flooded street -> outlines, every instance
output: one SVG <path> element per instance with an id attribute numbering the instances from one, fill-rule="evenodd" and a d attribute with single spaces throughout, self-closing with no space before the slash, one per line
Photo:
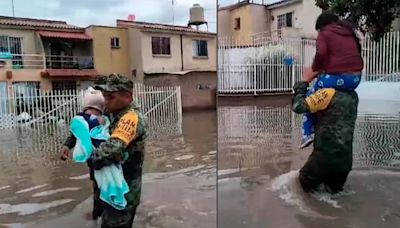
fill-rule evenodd
<path id="1" fill-rule="evenodd" d="M 284 102 L 266 101 L 262 104 L 242 106 L 225 104 L 218 111 L 218 227 L 225 228 L 247 227 L 251 228 L 268 227 L 293 228 L 333 228 L 340 227 L 353 228 L 398 227 L 400 223 L 400 196 L 397 191 L 400 184 L 400 155 L 399 150 L 400 114 L 400 104 L 392 102 L 386 106 L 386 111 L 371 109 L 372 102 L 360 102 L 359 113 L 354 142 L 354 159 L 353 168 L 343 193 L 333 196 L 321 193 L 312 195 L 304 194 L 297 180 L 298 171 L 303 165 L 311 151 L 311 147 L 305 150 L 299 150 L 301 135 L 301 115 L 292 114 L 289 99 Z M 383 101 L 373 101 L 382 105 Z"/>
<path id="2" fill-rule="evenodd" d="M 62 162 L 59 157 L 60 142 L 66 137 L 66 133 L 61 129 L 50 129 L 34 132 L 28 129 L 15 132 L 11 131 L 0 133 L 0 167 L 2 171 L 0 175 L 0 227 L 98 227 L 90 218 L 92 205 L 91 196 L 91 184 L 88 178 L 88 169 L 86 165 L 77 165 L 70 162 Z M 167 134 L 163 132 L 147 140 L 143 180 L 142 202 L 138 209 L 134 227 L 199 227 L 203 228 L 216 227 L 216 114 L 214 111 L 183 113 L 182 135 L 178 132 Z"/>

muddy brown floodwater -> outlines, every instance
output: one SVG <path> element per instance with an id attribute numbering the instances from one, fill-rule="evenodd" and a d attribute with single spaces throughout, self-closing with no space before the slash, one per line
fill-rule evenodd
<path id="1" fill-rule="evenodd" d="M 36 227 L 40 228 L 67 227 L 98 227 L 98 225 L 90 220 L 91 206 L 91 188 L 86 165 L 77 165 L 70 162 L 65 163 L 59 160 L 60 141 L 65 138 L 65 132 L 48 130 L 34 131 L 26 129 L 15 132 L 11 131 L 1 133 L 0 142 L 0 227 Z M 158 134 L 154 130 L 155 136 L 148 140 L 144 168 L 142 202 L 139 207 L 135 221 L 134 227 L 156 227 L 187 228 L 191 227 L 208 228 L 216 227 L 216 115 L 215 111 L 183 113 L 182 133 Z"/>
<path id="2" fill-rule="evenodd" d="M 353 228 L 400 227 L 400 152 L 399 148 L 400 116 L 400 103 L 391 102 L 388 109 L 384 111 L 371 108 L 376 102 L 381 103 L 385 101 L 360 102 L 354 145 L 354 161 L 353 168 L 343 193 L 333 196 L 323 193 L 312 195 L 304 194 L 297 181 L 298 172 L 312 150 L 299 150 L 301 117 L 292 113 L 290 107 L 290 99 L 285 102 L 272 101 L 258 102 L 254 105 L 230 105 L 226 101 L 218 110 L 218 228 L 237 228 L 241 227 L 252 228 L 270 227 L 289 228 Z"/>

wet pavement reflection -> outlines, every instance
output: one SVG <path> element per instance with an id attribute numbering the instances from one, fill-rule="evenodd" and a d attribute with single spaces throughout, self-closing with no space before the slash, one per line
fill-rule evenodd
<path id="1" fill-rule="evenodd" d="M 218 227 L 225 228 L 246 227 L 253 228 L 266 227 L 309 228 L 360 227 L 364 228 L 387 227 L 398 227 L 400 223 L 400 196 L 397 191 L 400 183 L 400 136 L 400 102 L 392 106 L 392 113 L 383 113 L 363 112 L 364 107 L 360 107 L 354 143 L 354 159 L 353 170 L 348 180 L 345 191 L 338 195 L 332 196 L 322 193 L 311 195 L 304 194 L 301 189 L 297 180 L 298 171 L 304 163 L 312 149 L 299 150 L 301 135 L 301 115 L 292 114 L 289 99 L 286 104 L 266 103 L 262 105 L 237 106 L 226 104 L 218 109 Z"/>
<path id="2" fill-rule="evenodd" d="M 33 130 L 29 128 L 14 130 L 3 130 L 0 134 L 0 193 L 0 227 L 97 227 L 96 223 L 90 221 L 91 205 L 91 184 L 88 178 L 88 169 L 86 165 L 79 165 L 59 160 L 59 151 L 61 143 L 67 136 L 64 129 L 52 127 L 48 129 Z M 164 128 L 160 134 L 155 129 L 146 146 L 146 151 L 144 169 L 142 202 L 138 209 L 135 227 L 216 227 L 216 114 L 213 110 L 204 112 L 184 113 L 182 129 L 167 132 Z"/>

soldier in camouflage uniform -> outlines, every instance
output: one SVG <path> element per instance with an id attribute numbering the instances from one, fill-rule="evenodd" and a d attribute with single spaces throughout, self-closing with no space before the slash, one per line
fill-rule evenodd
<path id="1" fill-rule="evenodd" d="M 315 130 L 315 138 L 313 150 L 306 163 L 299 172 L 299 180 L 302 187 L 305 192 L 313 192 L 322 184 L 325 186 L 327 191 L 333 194 L 342 191 L 348 175 L 352 168 L 353 137 L 357 115 L 358 99 L 357 93 L 353 91 L 349 92 L 332 89 L 328 88 L 319 90 L 309 97 L 306 98 L 307 88 L 315 73 L 310 71 L 304 73 L 304 81 L 296 83 L 294 86 L 293 111 L 300 114 L 309 113 L 315 113 L 316 117 Z"/>
<path id="2" fill-rule="evenodd" d="M 93 165 L 95 169 L 100 169 L 103 167 L 114 163 L 123 162 L 122 166 L 124 177 L 130 188 L 130 192 L 125 195 L 127 202 L 127 207 L 123 210 L 116 210 L 111 206 L 103 202 L 102 228 L 118 227 L 119 228 L 128 228 L 132 227 L 133 222 L 137 207 L 140 203 L 141 189 L 142 167 L 144 158 L 145 146 L 144 141 L 146 137 L 146 127 L 145 118 L 133 101 L 132 95 L 133 87 L 133 82 L 124 76 L 112 74 L 96 85 L 95 89 L 101 90 L 105 99 L 106 109 L 111 119 L 110 132 L 111 137 L 94 151 L 93 160 Z"/>

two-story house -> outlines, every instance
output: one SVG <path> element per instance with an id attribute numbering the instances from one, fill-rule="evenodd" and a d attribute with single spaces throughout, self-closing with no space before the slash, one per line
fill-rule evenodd
<path id="1" fill-rule="evenodd" d="M 312 38 L 316 37 L 317 33 L 314 28 L 316 19 L 322 10 L 316 6 L 314 0 L 283 0 L 270 4 L 266 4 L 254 3 L 249 0 L 245 0 L 232 5 L 225 6 L 218 9 L 218 37 L 230 37 L 237 40 L 240 40 L 245 43 L 251 43 L 253 36 L 260 35 L 274 37 L 282 37 L 301 38 L 303 37 Z"/>
<path id="2" fill-rule="evenodd" d="M 128 44 L 127 29 L 114 27 L 96 26 L 91 26 L 84 28 L 68 24 L 64 21 L 45 20 L 24 18 L 0 17 L 0 66 L 0 90 L 4 91 L 6 87 L 10 85 L 34 88 L 39 88 L 46 90 L 85 89 L 91 84 L 94 78 L 100 74 L 120 73 L 129 75 L 129 62 L 130 58 Z"/>
<path id="3" fill-rule="evenodd" d="M 54 21 L 22 18 L 4 17 L 0 17 L 0 52 L 4 54 L 10 54 L 10 59 L 5 61 L 2 68 L 0 68 L 0 83 L 3 85 L 13 85 L 24 84 L 33 87 L 45 89 L 75 89 L 77 85 L 76 81 L 90 78 L 99 74 L 94 68 L 93 62 L 92 37 L 85 33 L 85 29 L 74 25 L 70 25 L 63 21 Z"/>
<path id="4" fill-rule="evenodd" d="M 191 71 L 216 71 L 216 34 L 194 29 L 190 27 L 131 21 L 117 20 L 117 27 L 127 28 L 129 40 L 130 52 L 136 58 L 132 58 L 130 66 L 133 74 L 137 80 L 142 81 L 148 76 L 155 74 L 168 74 L 176 72 Z"/>
<path id="5" fill-rule="evenodd" d="M 118 20 L 117 27 L 128 28 L 128 33 L 129 45 L 131 56 L 135 56 L 130 61 L 130 67 L 133 78 L 140 82 L 151 85 L 160 86 L 181 86 L 183 108 L 189 108 L 209 106 L 215 107 L 215 94 L 212 93 L 216 87 L 217 80 L 216 71 L 216 66 L 217 62 L 216 55 L 216 34 L 209 32 L 198 30 L 190 27 L 132 21 Z"/>

